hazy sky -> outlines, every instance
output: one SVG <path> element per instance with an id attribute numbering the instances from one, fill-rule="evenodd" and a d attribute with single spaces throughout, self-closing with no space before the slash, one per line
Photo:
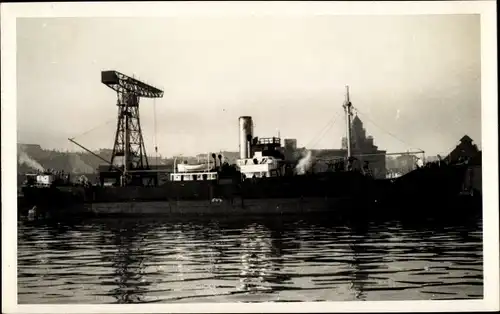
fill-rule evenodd
<path id="1" fill-rule="evenodd" d="M 419 147 L 431 155 L 449 152 L 465 133 L 480 144 L 481 133 L 480 56 L 480 32 L 479 15 L 348 16 L 213 18 L 81 18 L 19 19 L 17 24 L 18 142 L 37 143 L 47 148 L 78 149 L 66 139 L 71 136 L 88 148 L 112 148 L 116 123 L 116 94 L 100 82 L 100 71 L 115 70 L 138 78 L 164 90 L 162 99 L 141 99 L 141 120 L 148 153 L 153 153 L 155 106 L 156 110 L 156 137 L 160 153 L 165 156 L 224 150 L 238 151 L 238 116 L 252 115 L 255 125 L 255 135 L 262 137 L 276 135 L 279 128 L 282 138 L 297 138 L 299 146 L 314 148 L 339 148 L 345 129 L 342 107 L 345 85 L 350 85 L 352 103 L 359 110 L 368 134 L 373 136 L 380 149 L 396 152 Z M 333 117 L 337 117 L 333 126 L 317 141 L 318 135 Z"/>

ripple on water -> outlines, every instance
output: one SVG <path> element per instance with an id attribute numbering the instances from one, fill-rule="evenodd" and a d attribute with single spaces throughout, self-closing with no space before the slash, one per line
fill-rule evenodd
<path id="1" fill-rule="evenodd" d="M 276 221 L 227 221 L 210 219 L 186 222 L 175 221 L 124 219 L 118 220 L 86 220 L 77 224 L 20 223 L 18 229 L 18 293 L 20 303 L 113 303 L 168 302 L 224 302 L 385 300 L 415 300 L 483 298 L 483 290 L 481 222 L 464 226 L 440 226 L 435 224 L 424 227 L 406 226 L 402 222 L 368 223 L 362 226 L 347 225 L 340 222 L 310 221 L 303 219 Z"/>

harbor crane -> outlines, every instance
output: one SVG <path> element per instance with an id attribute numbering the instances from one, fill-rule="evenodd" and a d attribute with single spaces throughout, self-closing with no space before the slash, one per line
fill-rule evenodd
<path id="1" fill-rule="evenodd" d="M 131 180 L 141 184 L 144 178 L 148 178 L 157 180 L 156 173 L 147 170 L 150 170 L 140 123 L 139 110 L 139 101 L 141 97 L 146 98 L 162 98 L 164 91 L 121 73 L 113 70 L 101 71 L 101 82 L 116 92 L 117 96 L 118 118 L 112 154 L 108 171 L 103 171 L 100 173 L 101 181 L 107 178 L 120 178 L 122 186 L 127 184 L 124 180 Z M 123 161 L 121 171 L 117 172 L 115 165 L 119 158 Z"/>

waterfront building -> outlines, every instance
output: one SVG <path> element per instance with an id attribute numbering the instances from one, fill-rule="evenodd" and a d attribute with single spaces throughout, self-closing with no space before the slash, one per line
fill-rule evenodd
<path id="1" fill-rule="evenodd" d="M 460 139 L 460 142 L 446 158 L 448 162 L 453 163 L 459 162 L 463 160 L 467 160 L 473 158 L 478 154 L 479 150 L 477 145 L 473 144 L 473 141 L 467 134 Z"/>
<path id="2" fill-rule="evenodd" d="M 366 131 L 360 118 L 356 115 L 351 123 L 351 152 L 352 156 L 357 158 L 361 167 L 368 163 L 369 168 L 375 178 L 386 178 L 386 150 L 378 150 L 378 146 L 374 145 L 374 138 L 371 136 L 367 136 Z M 347 137 L 342 137 L 342 150 L 347 151 Z"/>

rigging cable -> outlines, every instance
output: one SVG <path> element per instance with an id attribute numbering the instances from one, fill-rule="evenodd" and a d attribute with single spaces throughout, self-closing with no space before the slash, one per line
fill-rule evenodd
<path id="1" fill-rule="evenodd" d="M 336 116 L 333 116 L 325 125 L 310 141 L 305 147 L 309 147 L 310 146 L 314 143 L 317 142 L 318 138 L 320 138 L 325 131 L 327 129 L 328 129 L 335 119 Z"/>
<path id="2" fill-rule="evenodd" d="M 72 139 L 74 139 L 80 137 L 89 133 L 99 128 L 112 122 L 116 121 L 117 120 L 113 118 L 100 125 L 97 125 L 97 126 L 86 131 L 80 134 L 73 137 Z"/>
<path id="3" fill-rule="evenodd" d="M 353 108 L 356 112 L 357 113 L 361 113 L 363 116 L 365 118 L 374 125 L 391 136 L 395 139 L 404 144 L 411 147 L 410 143 L 408 143 L 402 140 L 390 132 L 386 130 L 377 124 L 372 120 L 370 119 L 368 115 L 362 112 L 358 109 L 353 107 Z M 419 149 L 417 150 L 423 151 L 422 149 L 414 146 L 414 148 Z"/>
<path id="4" fill-rule="evenodd" d="M 153 137 L 155 152 L 155 161 L 157 168 L 158 166 L 158 150 L 157 141 L 157 137 L 156 112 L 156 98 L 153 98 L 153 111 L 154 111 L 153 115 L 154 121 L 153 120 L 154 128 L 154 137 Z"/>
<path id="5" fill-rule="evenodd" d="M 307 147 L 311 146 L 311 148 L 318 144 L 319 142 L 323 137 L 330 129 L 335 123 L 337 117 L 338 118 L 339 117 L 339 113 L 336 111 L 334 111 L 335 114 L 323 128 L 305 147 Z"/>
<path id="6" fill-rule="evenodd" d="M 84 132 L 73 137 L 69 139 L 72 143 L 74 145 L 80 146 L 80 148 L 82 148 L 84 147 L 80 145 L 75 142 L 73 142 L 73 140 L 79 137 L 81 137 L 101 127 L 109 124 L 116 121 L 113 117 L 112 119 L 110 119 L 104 123 L 96 126 Z M 104 159 L 103 158 L 96 154 L 93 154 L 96 156 L 102 159 Z"/>
<path id="7" fill-rule="evenodd" d="M 324 126 L 308 143 L 309 144 L 305 145 L 306 148 L 312 146 L 310 145 L 314 143 L 317 141 L 318 137 L 320 137 L 330 125 L 333 121 L 335 117 L 334 115 Z"/>
<path id="8" fill-rule="evenodd" d="M 332 127 L 335 124 L 337 116 L 334 116 L 331 120 L 330 122 L 324 130 L 320 134 L 315 141 L 311 144 L 311 148 L 317 147 L 315 146 L 319 144 L 319 143 L 324 137 Z"/>

